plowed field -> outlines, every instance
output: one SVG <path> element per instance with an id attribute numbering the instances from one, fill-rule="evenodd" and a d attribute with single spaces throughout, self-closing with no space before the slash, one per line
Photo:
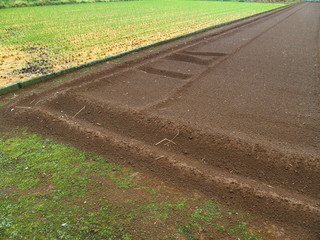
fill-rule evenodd
<path id="1" fill-rule="evenodd" d="M 120 157 L 124 162 L 179 186 L 196 189 L 238 208 L 253 212 L 265 219 L 283 224 L 287 228 L 299 232 L 291 239 L 319 239 L 320 213 L 319 203 L 320 185 L 320 138 L 319 85 L 320 3 L 302 3 L 232 25 L 222 29 L 185 39 L 126 57 L 116 64 L 104 64 L 93 67 L 86 73 L 75 73 L 56 86 L 44 87 L 36 92 L 18 96 L 1 110 L 1 120 L 9 125 L 26 126 L 34 130 L 72 143 L 77 146 L 103 154 Z"/>

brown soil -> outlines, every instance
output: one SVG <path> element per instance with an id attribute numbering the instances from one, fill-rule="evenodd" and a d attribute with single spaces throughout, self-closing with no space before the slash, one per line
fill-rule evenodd
<path id="1" fill-rule="evenodd" d="M 182 187 L 199 190 L 232 206 L 251 211 L 265 219 L 281 224 L 293 232 L 291 239 L 319 239 L 320 213 L 320 124 L 319 87 L 320 3 L 303 3 L 230 26 L 125 57 L 118 64 L 103 64 L 90 68 L 88 73 L 74 72 L 59 85 L 42 86 L 36 94 L 21 90 L 18 97 L 1 109 L 1 121 L 8 126 L 27 126 L 36 131 L 70 142 L 79 147 L 102 154 L 122 158 L 124 162 Z"/>

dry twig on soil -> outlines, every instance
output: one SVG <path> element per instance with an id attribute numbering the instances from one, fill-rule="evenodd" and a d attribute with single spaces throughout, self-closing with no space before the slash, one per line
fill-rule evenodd
<path id="1" fill-rule="evenodd" d="M 179 134 L 180 133 L 178 129 L 178 133 L 171 139 L 165 138 L 160 141 L 154 145 L 158 145 L 162 143 L 163 142 L 167 141 L 168 142 L 164 145 L 169 145 L 167 144 L 171 143 L 175 145 L 177 144 L 173 141 Z"/>
<path id="2" fill-rule="evenodd" d="M 85 109 L 85 106 L 79 110 L 72 118 L 75 118 L 79 113 Z"/>

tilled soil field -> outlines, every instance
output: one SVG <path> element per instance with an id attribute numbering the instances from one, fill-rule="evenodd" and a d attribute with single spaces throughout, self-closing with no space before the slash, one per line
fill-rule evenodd
<path id="1" fill-rule="evenodd" d="M 119 63 L 98 65 L 81 74 L 74 73 L 68 79 L 54 87 L 45 87 L 37 92 L 20 94 L 12 102 L 1 109 L 1 121 L 8 126 L 26 126 L 36 131 L 59 138 L 91 151 L 120 158 L 124 162 L 182 187 L 200 190 L 217 199 L 238 208 L 253 212 L 265 219 L 281 224 L 294 233 L 292 239 L 319 239 L 320 213 L 320 112 L 319 89 L 320 3 L 303 3 L 282 9 L 220 29 L 178 41 L 123 58 Z"/>

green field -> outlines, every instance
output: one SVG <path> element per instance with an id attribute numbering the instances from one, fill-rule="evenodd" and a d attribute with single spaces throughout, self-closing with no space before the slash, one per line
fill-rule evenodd
<path id="1" fill-rule="evenodd" d="M 283 6 L 283 4 L 269 3 L 229 2 L 170 0 L 150 0 L 146 1 L 111 2 L 49 6 L 14 8 L 0 9 L 0 86 L 19 80 L 27 79 L 36 76 L 94 60 L 110 55 L 182 34 L 213 25 Z"/>
<path id="2" fill-rule="evenodd" d="M 15 7 L 37 6 L 53 5 L 72 4 L 85 3 L 102 2 L 121 1 L 123 0 L 0 0 L 0 8 Z M 124 0 L 127 1 L 129 1 L 128 0 Z"/>

